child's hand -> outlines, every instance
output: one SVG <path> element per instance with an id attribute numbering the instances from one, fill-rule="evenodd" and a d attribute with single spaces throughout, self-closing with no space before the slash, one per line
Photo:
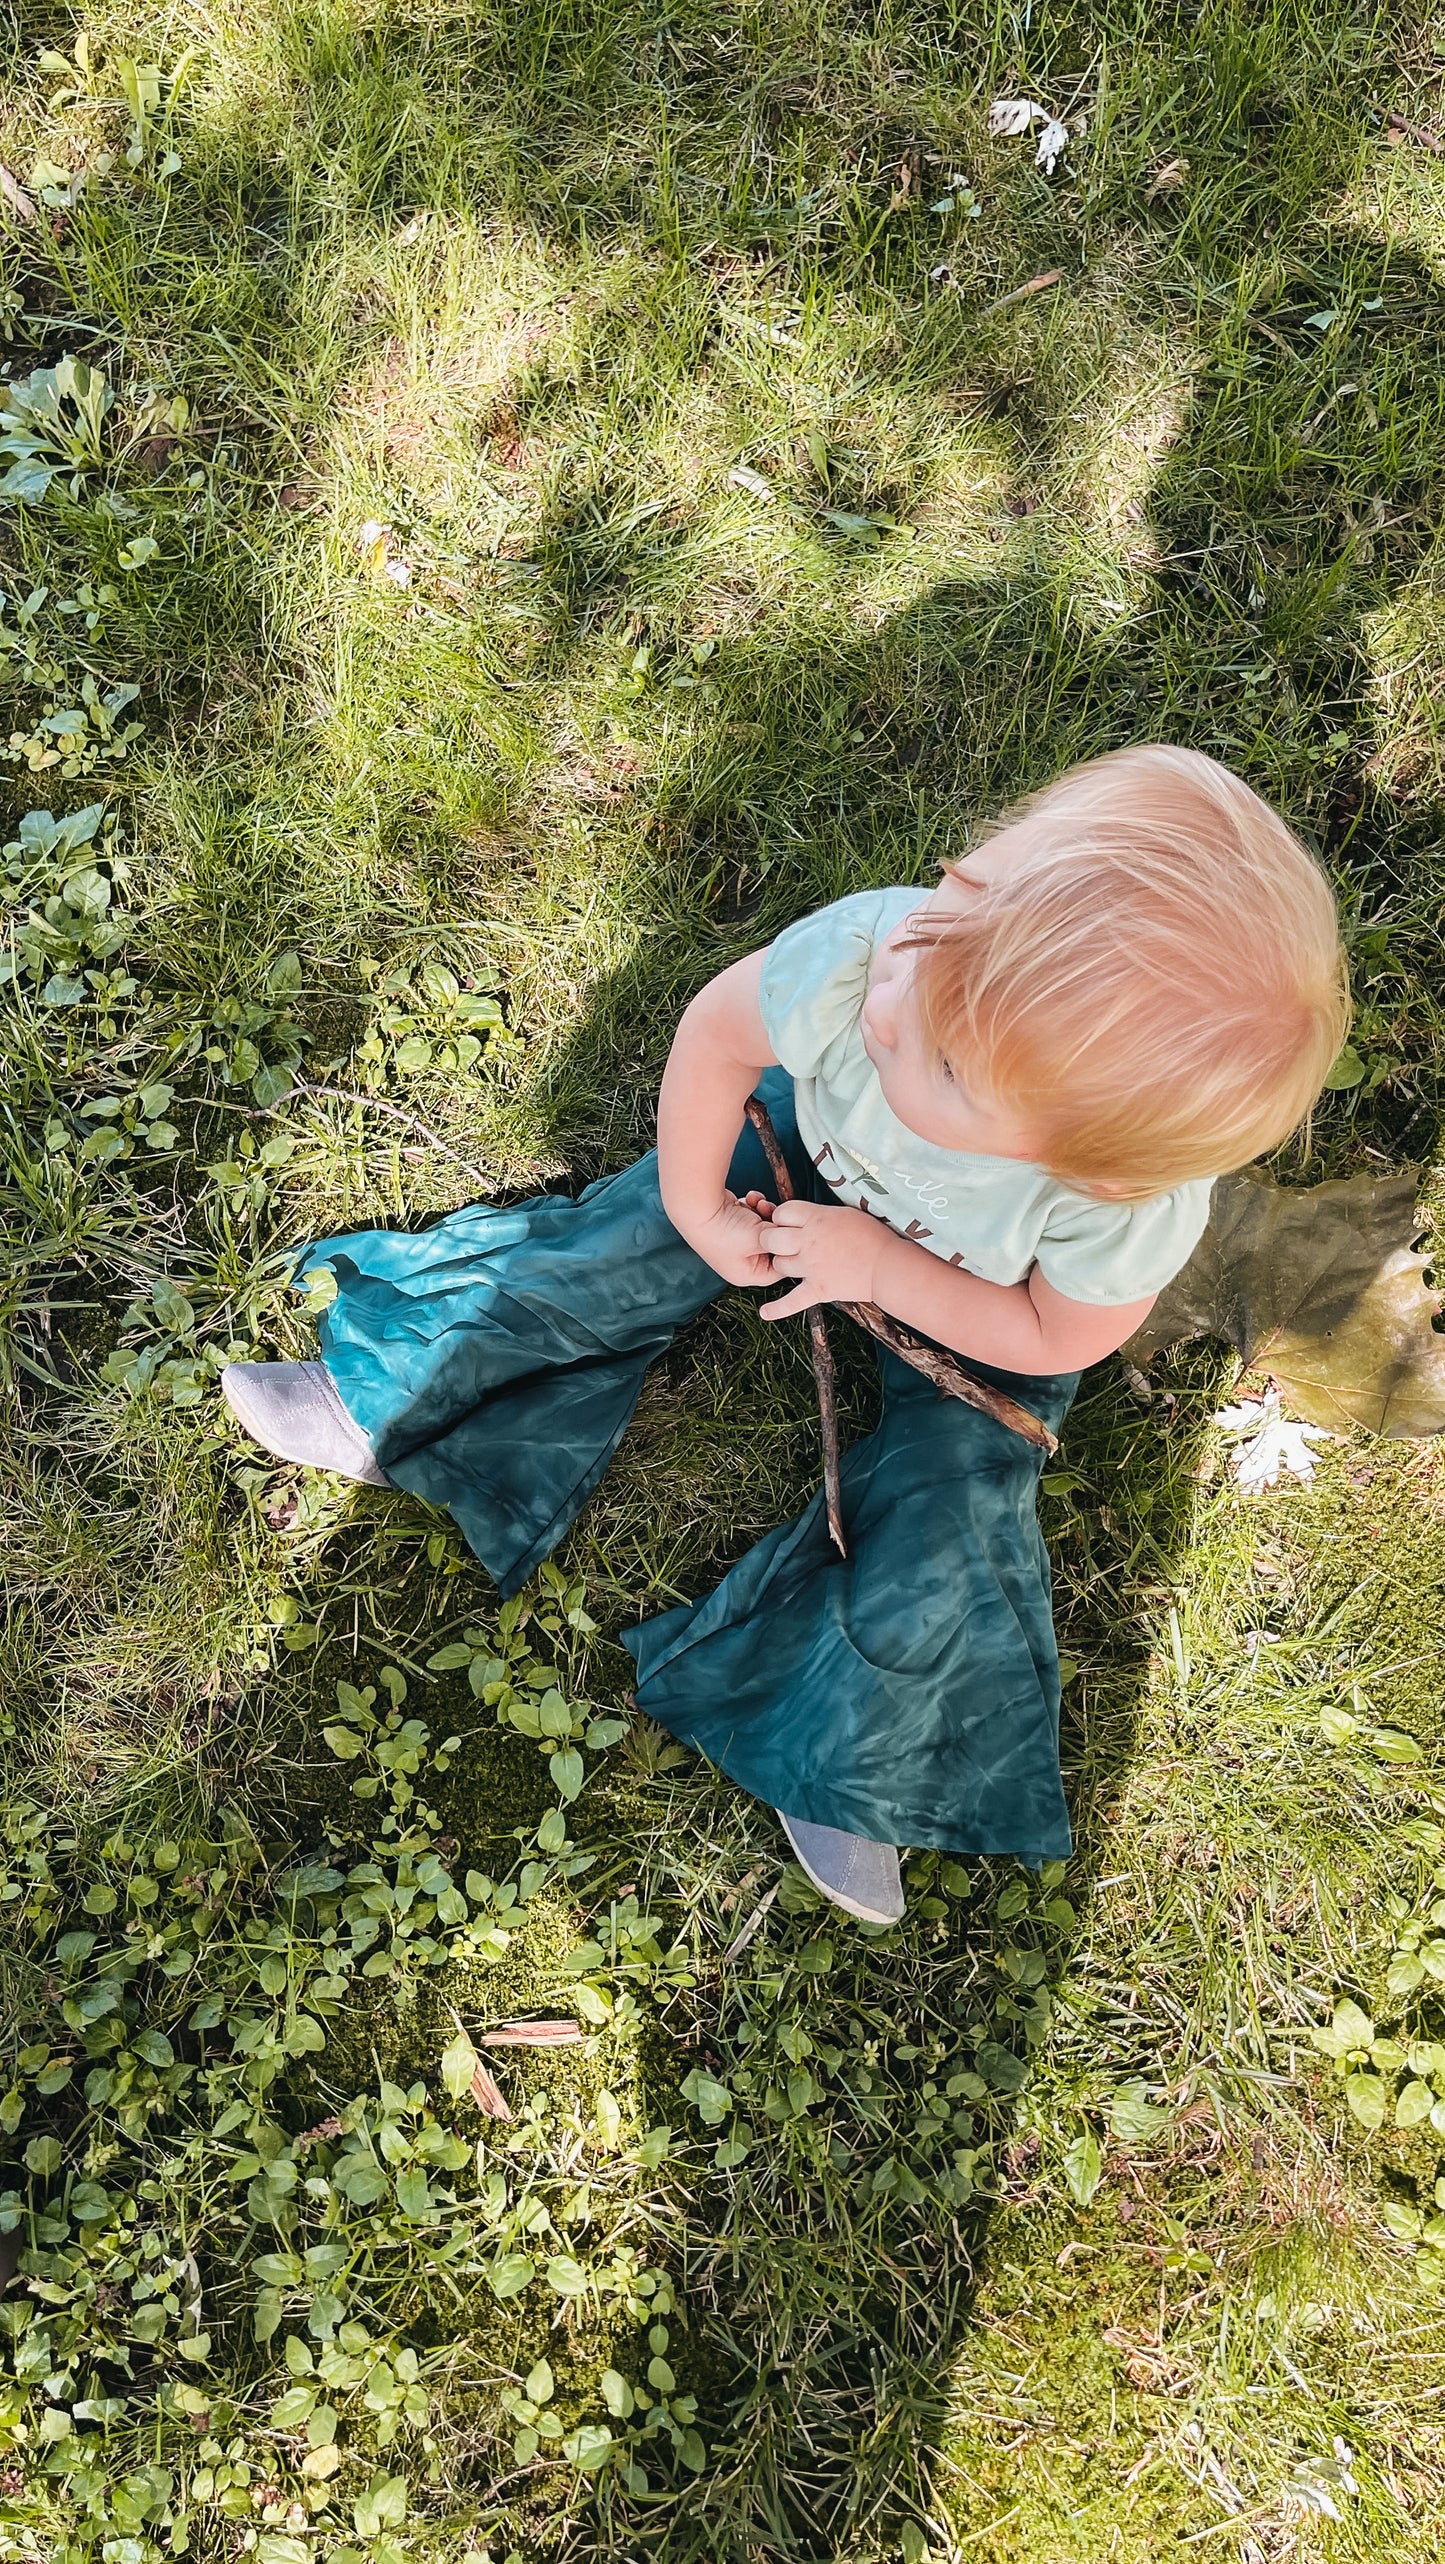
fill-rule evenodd
<path id="1" fill-rule="evenodd" d="M 762 1316 L 775 1319 L 827 1301 L 870 1301 L 876 1297 L 875 1272 L 881 1243 L 890 1233 L 864 1212 L 842 1206 L 793 1201 L 773 1208 L 768 1236 L 772 1259 L 772 1278 L 793 1284 L 785 1297 L 763 1304 Z"/>
<path id="2" fill-rule="evenodd" d="M 689 1245 L 727 1282 L 744 1287 L 760 1287 L 775 1278 L 769 1247 L 767 1219 L 772 1207 L 764 1196 L 755 1192 L 742 1201 L 728 1193 L 712 1218 L 687 1231 Z"/>

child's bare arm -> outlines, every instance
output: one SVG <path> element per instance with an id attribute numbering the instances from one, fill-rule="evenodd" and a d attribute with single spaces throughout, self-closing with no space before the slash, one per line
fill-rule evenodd
<path id="1" fill-rule="evenodd" d="M 675 1227 L 712 1268 L 733 1284 L 758 1286 L 774 1278 L 765 1225 L 755 1209 L 737 1200 L 727 1188 L 728 1169 L 744 1120 L 744 1108 L 763 1069 L 776 1063 L 759 1011 L 758 990 L 765 953 L 760 950 L 719 974 L 691 1002 L 678 1027 L 662 1081 L 657 1122 L 659 1178 L 664 1208 Z"/>
<path id="2" fill-rule="evenodd" d="M 925 1247 L 900 1237 L 875 1217 L 844 1207 L 797 1202 L 779 1206 L 769 1223 L 775 1277 L 794 1283 L 784 1297 L 764 1304 L 763 1315 L 776 1318 L 827 1300 L 873 1300 L 890 1314 L 962 1355 L 1015 1372 L 1046 1374 L 1082 1369 L 1114 1350 L 1144 1321 L 1155 1294 L 1126 1305 L 1101 1306 L 1069 1300 L 1051 1287 L 1037 1267 L 1020 1283 L 1004 1287 L 947 1264 Z"/>

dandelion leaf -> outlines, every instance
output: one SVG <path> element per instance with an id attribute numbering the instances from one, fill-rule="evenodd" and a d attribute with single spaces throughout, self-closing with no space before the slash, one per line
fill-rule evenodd
<path id="1" fill-rule="evenodd" d="M 1415 1172 L 1331 1181 L 1312 1188 L 1283 1188 L 1258 1169 L 1222 1177 L 1215 1188 L 1209 1224 L 1190 1262 L 1157 1301 L 1147 1320 L 1122 1350 L 1139 1366 L 1174 1344 L 1205 1334 L 1227 1338 L 1248 1364 L 1269 1370 L 1299 1416 L 1337 1431 L 1357 1425 L 1389 1437 L 1421 1437 L 1445 1431 L 1445 1336 L 1433 1329 L 1438 1300 L 1426 1282 L 1427 1258 L 1413 1249 L 1420 1226 Z"/>

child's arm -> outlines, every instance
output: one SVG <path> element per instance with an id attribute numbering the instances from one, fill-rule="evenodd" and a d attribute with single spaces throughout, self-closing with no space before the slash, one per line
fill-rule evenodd
<path id="1" fill-rule="evenodd" d="M 777 1064 L 762 1023 L 757 994 L 766 951 L 758 951 L 719 974 L 691 1001 L 677 1030 L 662 1081 L 657 1118 L 659 1177 L 664 1207 L 674 1226 L 713 1269 L 733 1284 L 759 1286 L 775 1278 L 765 1221 L 728 1191 L 726 1174 L 744 1122 L 744 1108 L 764 1068 Z"/>
<path id="2" fill-rule="evenodd" d="M 872 1300 L 893 1316 L 960 1354 L 1013 1372 L 1047 1374 L 1083 1369 L 1118 1347 L 1141 1323 L 1153 1305 L 1154 1293 L 1130 1304 L 1103 1306 L 1068 1300 L 1047 1282 L 1036 1265 L 1019 1284 L 1001 1286 L 946 1264 L 925 1247 L 900 1237 L 876 1217 L 844 1207 L 796 1202 L 778 1206 L 769 1222 L 774 1277 L 794 1284 L 784 1297 L 764 1304 L 763 1315 L 772 1319 L 830 1300 Z"/>

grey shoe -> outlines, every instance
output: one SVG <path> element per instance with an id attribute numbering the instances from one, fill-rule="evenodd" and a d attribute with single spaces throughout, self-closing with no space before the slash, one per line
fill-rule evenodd
<path id="1" fill-rule="evenodd" d="M 860 1921 L 892 1925 L 903 1918 L 905 1905 L 897 1848 L 846 1832 L 808 1823 L 779 1811 L 780 1821 L 802 1868 L 824 1896 Z"/>
<path id="2" fill-rule="evenodd" d="M 348 1414 L 324 1362 L 229 1364 L 221 1373 L 221 1390 L 237 1419 L 256 1442 L 276 1456 L 377 1487 L 391 1485 L 361 1431 Z"/>

